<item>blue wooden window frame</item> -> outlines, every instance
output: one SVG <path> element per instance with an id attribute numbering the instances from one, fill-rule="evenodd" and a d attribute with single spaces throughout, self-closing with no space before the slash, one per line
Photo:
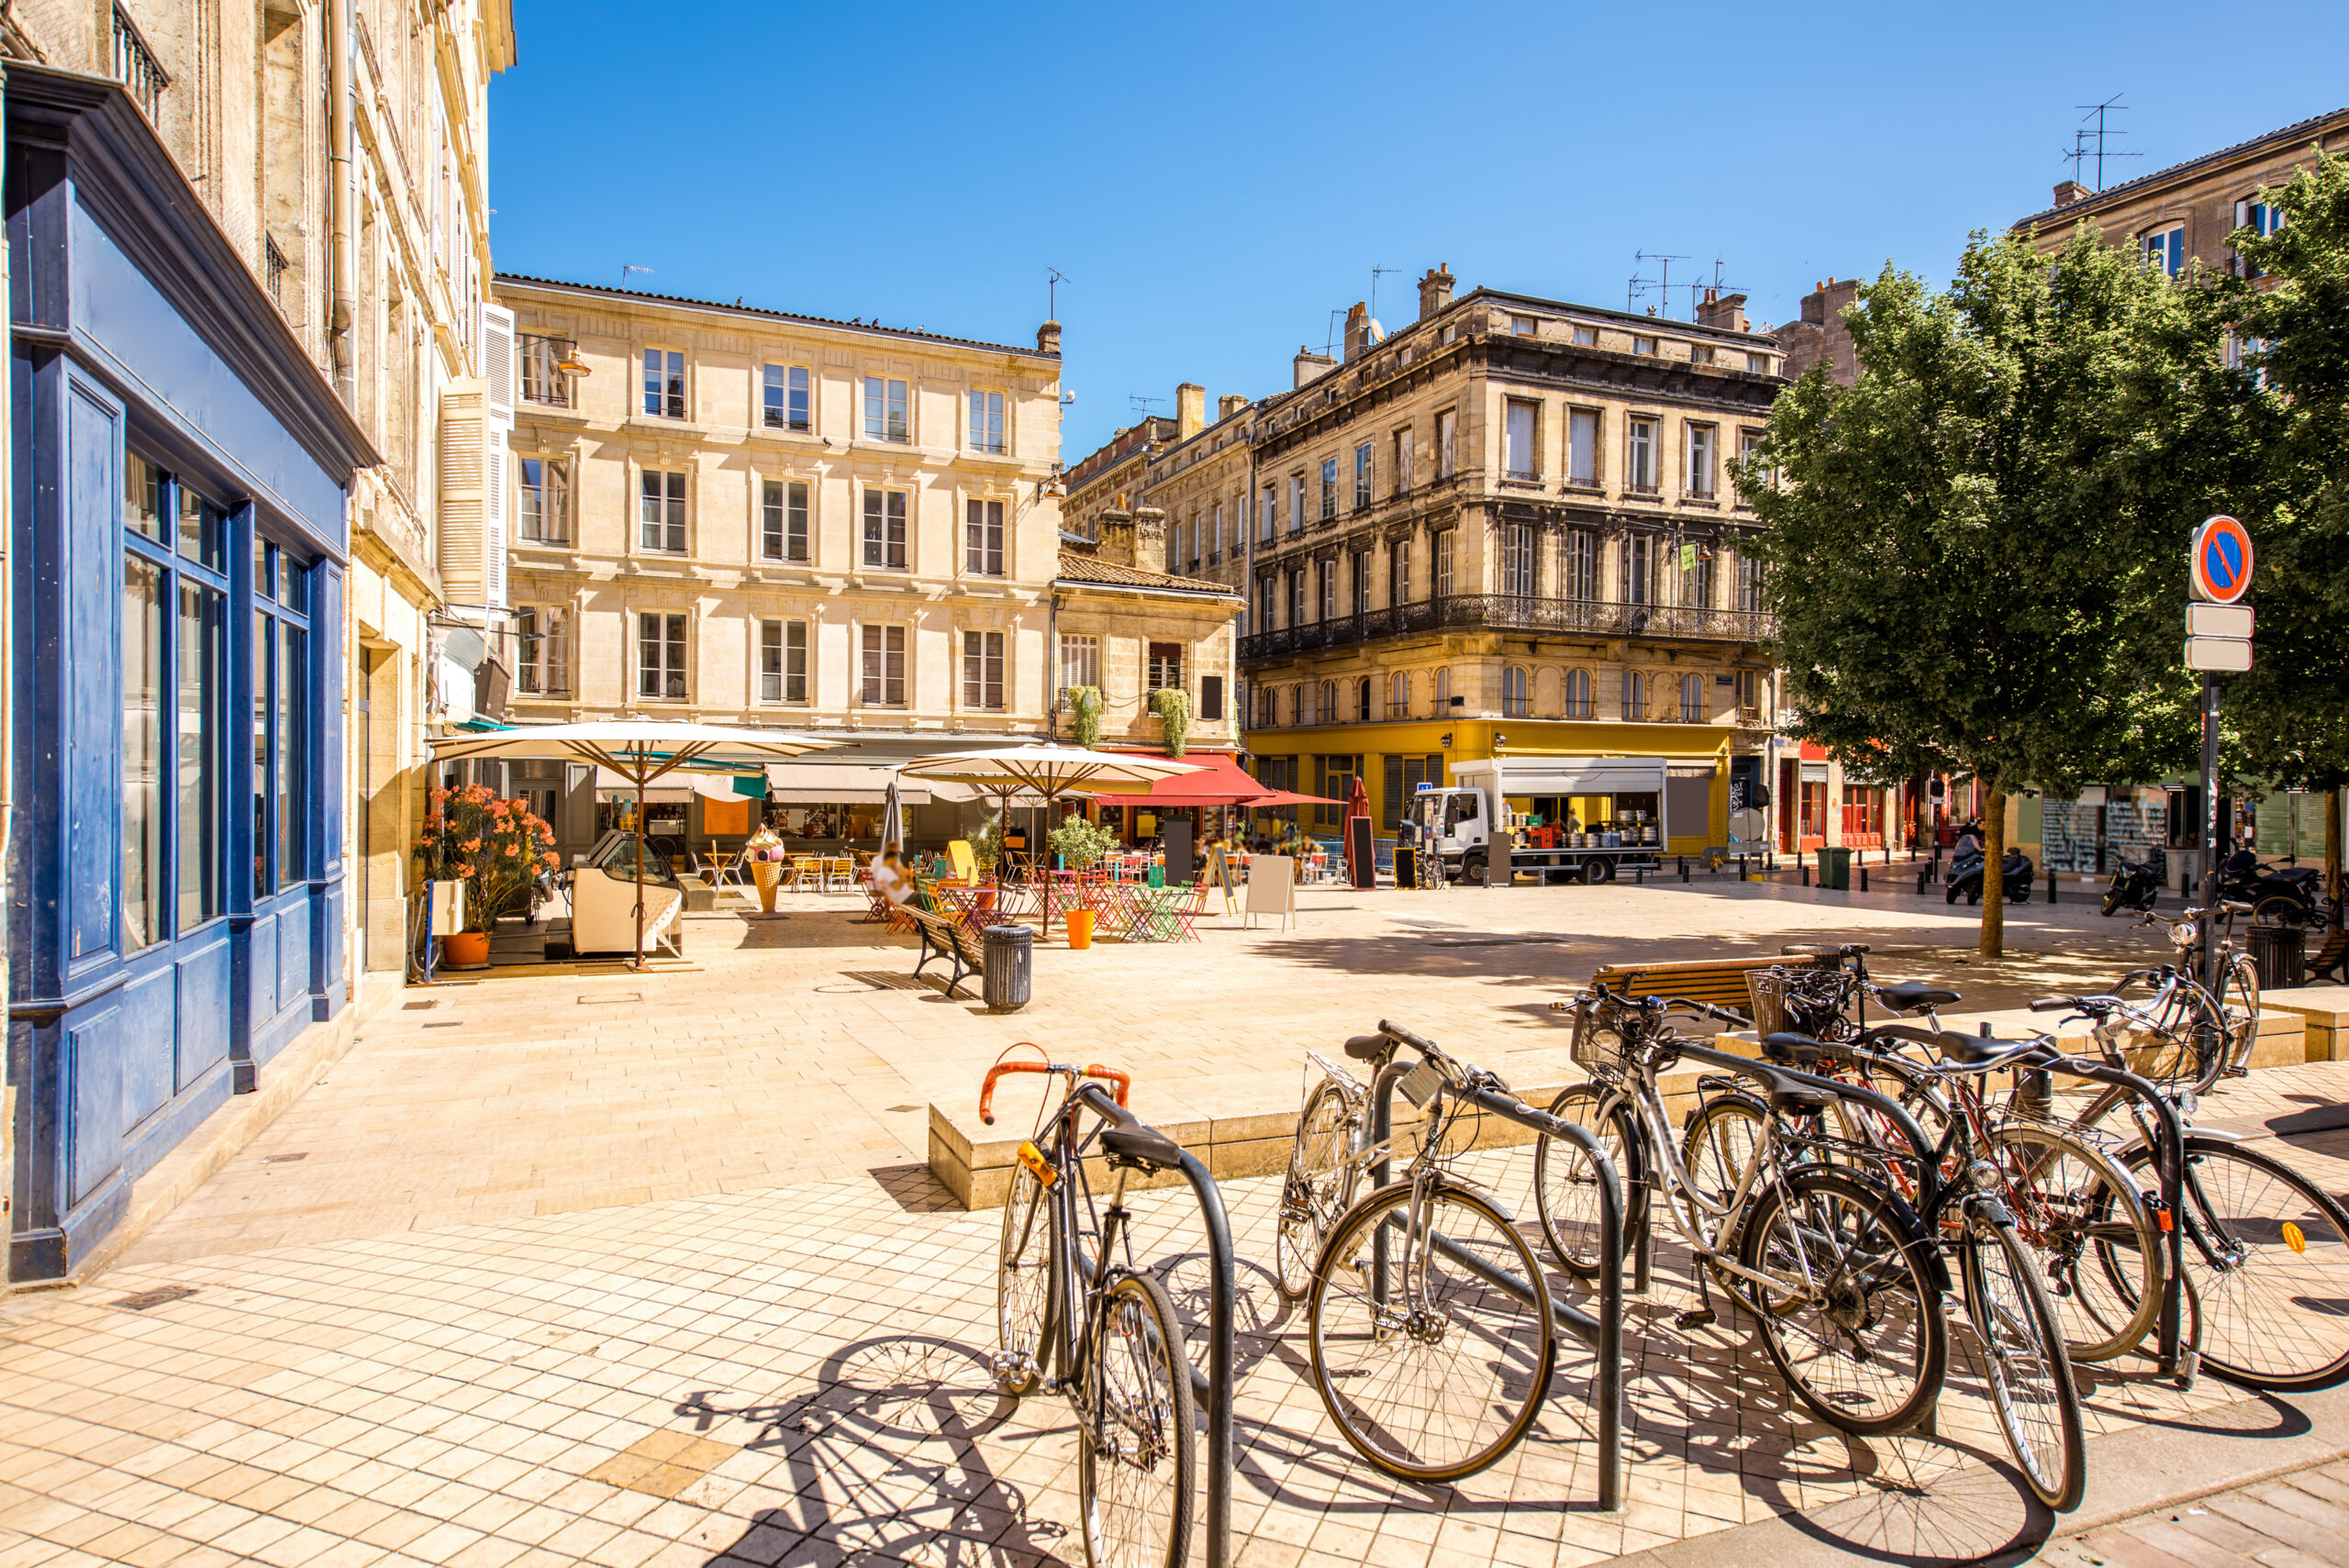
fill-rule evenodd
<path id="1" fill-rule="evenodd" d="M 311 843 L 307 786 L 312 773 L 317 707 L 310 637 L 313 565 L 295 551 L 256 531 L 253 536 L 253 586 L 251 595 L 252 719 L 253 898 L 255 905 L 305 886 L 310 879 Z"/>

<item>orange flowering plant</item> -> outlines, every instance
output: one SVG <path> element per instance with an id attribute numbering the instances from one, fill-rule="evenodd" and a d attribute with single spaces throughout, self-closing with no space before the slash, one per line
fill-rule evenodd
<path id="1" fill-rule="evenodd" d="M 474 784 L 430 790 L 423 833 L 415 840 L 420 879 L 430 881 L 456 880 L 466 884 L 464 929 L 473 932 L 491 932 L 497 918 L 518 904 L 527 914 L 531 889 L 541 873 L 559 866 L 552 829 L 520 800 L 500 799 L 487 785 Z"/>

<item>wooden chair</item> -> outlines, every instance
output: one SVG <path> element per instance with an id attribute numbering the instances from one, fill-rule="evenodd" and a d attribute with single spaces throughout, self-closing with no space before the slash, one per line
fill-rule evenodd
<path id="1" fill-rule="evenodd" d="M 852 856 L 825 857 L 821 863 L 821 890 L 828 894 L 835 890 L 852 891 L 855 885 L 857 868 Z"/>

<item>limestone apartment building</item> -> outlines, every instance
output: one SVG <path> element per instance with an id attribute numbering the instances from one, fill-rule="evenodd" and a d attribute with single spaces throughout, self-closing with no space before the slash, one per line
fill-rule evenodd
<path id="1" fill-rule="evenodd" d="M 1299 350 L 1291 390 L 1248 405 L 1226 398 L 1217 421 L 1159 449 L 1150 462 L 1148 501 L 1166 513 L 1171 569 L 1230 584 L 1249 599 L 1240 652 L 1246 746 L 1259 778 L 1341 800 L 1361 776 L 1381 831 L 1390 831 L 1416 785 L 1446 782 L 1450 763 L 1497 755 L 1633 755 L 1666 760 L 1675 852 L 1725 842 L 1731 806 L 1757 799 L 1773 719 L 1757 569 L 1738 548 L 1753 524 L 1730 479 L 1729 462 L 1756 440 L 1783 380 L 1776 340 L 1750 328 L 1738 295 L 1706 302 L 1696 323 L 1664 319 L 1481 288 L 1455 299 L 1453 277 L 1439 268 L 1420 280 L 1419 319 L 1389 337 L 1355 306 L 1341 361 Z"/>
<path id="2" fill-rule="evenodd" d="M 1053 582 L 1059 571 L 1059 326 L 1046 323 L 1031 348 L 575 284 L 500 275 L 495 295 L 515 319 L 518 378 L 507 518 L 514 717 L 526 722 L 640 713 L 800 729 L 846 741 L 804 764 L 858 795 L 879 784 L 851 773 L 926 752 L 1040 739 L 1047 730 Z M 523 787 L 567 786 L 555 823 L 565 848 L 585 847 L 592 806 L 551 763 Z"/>

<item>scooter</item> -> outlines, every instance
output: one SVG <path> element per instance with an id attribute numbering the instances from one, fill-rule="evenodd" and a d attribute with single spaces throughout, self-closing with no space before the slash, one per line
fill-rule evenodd
<path id="1" fill-rule="evenodd" d="M 2313 867 L 2281 867 L 2261 864 L 2251 851 L 2241 850 L 2229 856 L 2221 868 L 2221 897 L 2253 906 L 2253 924 L 2310 925 L 2321 919 L 2321 873 Z"/>
<path id="2" fill-rule="evenodd" d="M 2134 912 L 2152 912 L 2162 884 L 2160 868 L 2153 862 L 2132 862 L 2123 860 L 2115 868 L 2111 884 L 2102 900 L 2102 912 L 2107 917 L 2123 909 Z"/>
<path id="3" fill-rule="evenodd" d="M 1954 904 L 1962 895 L 1970 905 L 1979 905 L 1983 891 L 1984 856 L 1976 851 L 1953 862 L 1946 885 L 1946 903 Z M 2034 862 L 2017 850 L 2007 850 L 2002 865 L 2002 883 L 2006 902 L 2021 904 L 2030 901 Z"/>

